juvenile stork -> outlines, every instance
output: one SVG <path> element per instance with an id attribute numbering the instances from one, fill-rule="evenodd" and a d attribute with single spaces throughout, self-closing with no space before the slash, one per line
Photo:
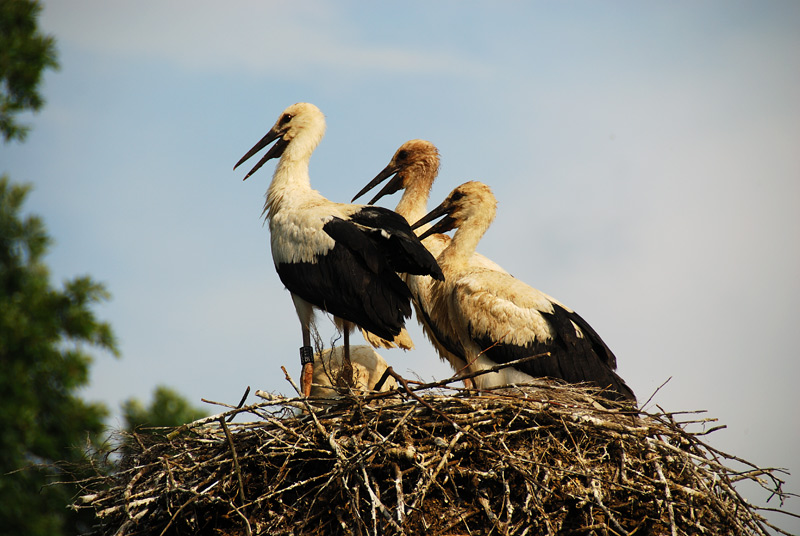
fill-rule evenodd
<path id="1" fill-rule="evenodd" d="M 301 381 L 303 393 L 308 396 L 313 372 L 313 353 L 310 336 L 314 307 L 329 312 L 344 335 L 345 367 L 349 366 L 349 331 L 356 325 L 384 339 L 391 340 L 401 333 L 405 320 L 411 313 L 411 294 L 397 272 L 431 276 L 438 279 L 443 277 L 434 257 L 426 250 L 402 216 L 384 208 L 331 202 L 311 187 L 308 171 L 310 157 L 325 133 L 325 116 L 312 103 L 297 103 L 287 108 L 267 134 L 238 161 L 234 169 L 271 143 L 276 142 L 247 174 L 245 180 L 270 159 L 280 157 L 267 193 L 264 210 L 270 231 L 272 256 L 279 277 L 291 294 L 301 324 L 303 344 L 300 351 L 303 370 Z"/>
<path id="2" fill-rule="evenodd" d="M 385 185 L 368 203 L 372 205 L 384 196 L 403 190 L 403 194 L 396 207 L 395 211 L 412 223 L 422 218 L 427 212 L 427 205 L 432 185 L 438 174 L 440 163 L 439 153 L 435 145 L 426 140 L 415 139 L 406 142 L 399 147 L 386 167 L 351 200 L 354 201 L 389 178 Z M 432 314 L 433 302 L 432 294 L 433 280 L 428 277 L 406 274 L 401 275 L 411 291 L 417 318 L 426 336 L 430 340 L 442 360 L 449 362 L 455 372 L 463 372 L 467 363 L 462 345 L 452 334 L 451 330 L 444 326 L 439 326 L 434 321 L 440 318 Z M 427 236 L 421 241 L 434 257 L 438 257 L 450 242 L 450 237 L 445 234 L 434 233 Z M 505 272 L 500 266 L 479 253 L 473 253 L 469 260 L 470 265 L 477 268 L 484 267 L 500 272 Z"/>
<path id="3" fill-rule="evenodd" d="M 459 341 L 464 350 L 470 371 L 483 370 L 499 364 L 546 352 L 551 354 L 475 378 L 479 389 L 528 382 L 537 377 L 557 378 L 572 383 L 589 382 L 605 390 L 609 398 L 635 401 L 635 394 L 616 373 L 616 358 L 599 336 L 582 317 L 553 298 L 523 283 L 507 273 L 484 267 L 476 267 L 469 262 L 477 245 L 495 217 L 496 200 L 489 187 L 482 183 L 473 181 L 463 184 L 452 191 L 444 202 L 411 227 L 417 228 L 440 217 L 445 217 L 420 235 L 422 239 L 431 234 L 456 229 L 453 238 L 437 259 L 445 275 L 445 281 L 432 284 L 432 320 L 439 326 L 451 326 L 449 336 Z"/>
<path id="4" fill-rule="evenodd" d="M 313 371 L 313 380 L 310 396 L 330 398 L 337 396 L 336 386 L 340 385 L 340 377 L 344 371 L 343 356 L 343 347 L 338 346 L 326 349 L 315 355 L 315 360 L 318 364 Z M 351 345 L 350 350 L 350 355 L 354 388 L 361 391 L 373 390 L 389 366 L 385 359 L 370 346 L 364 345 Z M 394 377 L 388 376 L 379 391 L 387 391 L 396 388 L 396 381 Z"/>

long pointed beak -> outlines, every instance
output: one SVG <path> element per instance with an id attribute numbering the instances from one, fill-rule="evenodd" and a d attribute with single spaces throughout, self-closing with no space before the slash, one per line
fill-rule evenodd
<path id="1" fill-rule="evenodd" d="M 444 218 L 434 225 L 427 229 L 424 233 L 419 236 L 419 239 L 422 240 L 433 234 L 446 232 L 452 230 L 455 226 L 455 220 L 449 213 L 450 208 L 448 207 L 446 203 L 442 203 L 427 214 L 411 226 L 413 230 L 442 216 L 446 216 Z"/>
<path id="2" fill-rule="evenodd" d="M 401 189 L 402 183 L 402 176 L 397 174 L 400 169 L 390 163 L 374 178 L 352 198 L 351 203 L 388 178 L 394 176 L 367 204 L 372 205 L 386 195 L 389 195 Z"/>
<path id="3" fill-rule="evenodd" d="M 288 144 L 288 140 L 280 138 L 280 132 L 271 129 L 267 134 L 246 153 L 236 164 L 233 169 L 235 169 L 265 147 L 277 139 L 278 141 L 247 174 L 243 179 L 244 181 L 253 174 L 269 160 L 281 156 L 283 152 Z"/>

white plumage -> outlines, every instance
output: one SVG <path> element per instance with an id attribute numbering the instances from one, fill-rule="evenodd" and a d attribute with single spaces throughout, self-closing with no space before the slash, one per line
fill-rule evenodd
<path id="1" fill-rule="evenodd" d="M 308 170 L 310 157 L 325 133 L 325 118 L 314 104 L 298 103 L 286 109 L 269 132 L 239 160 L 234 169 L 269 144 L 276 142 L 245 177 L 246 179 L 272 158 L 280 157 L 267 193 L 264 211 L 269 225 L 273 260 L 280 278 L 291 294 L 302 327 L 303 343 L 300 356 L 304 366 L 301 382 L 305 394 L 309 393 L 313 364 L 310 342 L 310 329 L 314 307 L 330 312 L 343 332 L 345 359 L 349 351 L 349 330 L 356 325 L 384 339 L 391 340 L 401 334 L 405 320 L 411 313 L 410 292 L 396 272 L 409 272 L 443 277 L 435 261 L 411 231 L 406 220 L 392 211 L 375 207 L 331 202 L 311 188 Z"/>
<path id="2" fill-rule="evenodd" d="M 350 357 L 352 369 L 353 388 L 359 390 L 373 390 L 388 367 L 386 360 L 370 346 L 362 345 L 355 345 L 350 347 Z M 335 386 L 339 385 L 339 376 L 343 369 L 344 350 L 341 345 L 315 354 L 315 365 L 313 373 L 313 381 L 310 394 L 317 397 L 332 397 L 336 395 Z M 390 375 L 381 387 L 380 391 L 386 391 L 396 388 L 396 379 Z"/>
<path id="3" fill-rule="evenodd" d="M 440 164 L 439 153 L 435 145 L 426 140 L 414 139 L 406 142 L 399 147 L 386 167 L 351 200 L 354 201 L 389 178 L 385 186 L 369 201 L 370 206 L 386 195 L 389 195 L 403 189 L 403 193 L 395 209 L 397 213 L 405 217 L 410 223 L 414 223 L 426 214 L 431 187 L 437 177 Z M 426 336 L 430 340 L 440 357 L 449 363 L 456 372 L 462 371 L 467 363 L 460 342 L 452 337 L 449 329 L 444 326 L 438 326 L 434 322 L 443 317 L 430 312 L 433 307 L 432 288 L 433 282 L 431 278 L 406 274 L 401 275 L 411 291 L 417 318 Z M 434 257 L 438 257 L 450 242 L 450 236 L 434 232 L 421 241 Z M 486 257 L 474 252 L 469 261 L 473 267 L 485 267 L 500 272 L 505 272 L 501 267 Z"/>
<path id="4" fill-rule="evenodd" d="M 421 235 L 423 239 L 433 233 L 457 229 L 451 241 L 436 258 L 445 275 L 445 281 L 431 284 L 431 319 L 436 325 L 449 328 L 451 336 L 457 339 L 463 347 L 470 371 L 484 370 L 498 364 L 546 352 L 550 355 L 525 362 L 501 371 L 476 377 L 476 383 L 482 388 L 522 383 L 538 377 L 550 377 L 572 382 L 589 382 L 608 391 L 608 397 L 635 400 L 633 392 L 615 372 L 617 359 L 588 323 L 576 313 L 553 298 L 525 284 L 507 273 L 484 266 L 476 266 L 471 260 L 477 245 L 495 217 L 497 201 L 488 186 L 479 182 L 467 182 L 453 190 L 442 204 L 412 226 L 417 228 L 439 217 L 445 217 Z"/>

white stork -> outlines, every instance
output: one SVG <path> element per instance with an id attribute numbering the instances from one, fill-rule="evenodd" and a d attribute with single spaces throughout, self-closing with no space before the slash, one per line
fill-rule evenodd
<path id="1" fill-rule="evenodd" d="M 451 241 L 437 259 L 446 279 L 432 284 L 432 319 L 439 326 L 451 326 L 449 336 L 459 341 L 464 349 L 470 371 L 482 370 L 528 356 L 549 352 L 549 356 L 539 358 L 475 378 L 478 387 L 483 388 L 528 382 L 537 377 L 557 378 L 572 383 L 589 382 L 605 390 L 610 398 L 636 401 L 633 392 L 615 372 L 617 359 L 599 336 L 582 317 L 553 298 L 527 285 L 507 273 L 484 267 L 476 267 L 469 262 L 477 245 L 495 217 L 496 200 L 489 187 L 482 183 L 473 181 L 463 184 L 452 191 L 442 204 L 412 226 L 417 228 L 440 217 L 445 217 L 420 235 L 423 239 L 430 234 L 457 229 Z"/>
<path id="2" fill-rule="evenodd" d="M 349 331 L 356 325 L 384 339 L 391 340 L 401 333 L 405 320 L 411 313 L 410 292 L 397 273 L 427 274 L 439 279 L 443 276 L 433 256 L 424 248 L 402 216 L 384 208 L 331 202 L 311 187 L 308 171 L 310 157 L 325 133 L 325 118 L 314 104 L 298 103 L 286 108 L 269 132 L 238 161 L 234 169 L 271 143 L 276 142 L 243 179 L 246 179 L 272 158 L 280 157 L 267 193 L 264 210 L 270 231 L 273 260 L 280 279 L 290 292 L 301 324 L 303 343 L 300 351 L 303 370 L 301 381 L 303 393 L 308 396 L 313 370 L 313 352 L 310 340 L 310 327 L 313 321 L 313 308 L 317 307 L 331 314 L 344 335 L 345 367 L 349 357 Z"/>
<path id="3" fill-rule="evenodd" d="M 440 162 L 439 153 L 435 145 L 426 140 L 415 139 L 406 142 L 399 147 L 386 167 L 352 199 L 352 202 L 384 181 L 390 179 L 382 189 L 368 203 L 372 205 L 384 196 L 392 194 L 402 189 L 403 193 L 395 211 L 412 223 L 422 218 L 427 213 L 427 205 L 432 185 L 438 174 Z M 451 329 L 433 323 L 438 317 L 430 312 L 433 306 L 432 291 L 433 279 L 426 277 L 405 274 L 401 276 L 408 285 L 412 295 L 417 318 L 427 336 L 442 359 L 450 363 L 455 372 L 463 372 L 467 363 L 463 348 L 458 340 L 452 337 Z M 437 258 L 450 242 L 450 236 L 443 234 L 435 233 L 427 236 L 422 240 L 423 245 Z M 469 260 L 471 266 L 487 268 L 501 272 L 505 272 L 500 266 L 479 253 L 474 253 Z"/>
<path id="4" fill-rule="evenodd" d="M 313 371 L 313 380 L 310 396 L 329 398 L 337 394 L 333 387 L 341 385 L 340 376 L 343 372 L 346 373 L 343 363 L 344 354 L 343 347 L 337 346 L 315 354 L 316 365 Z M 387 361 L 371 347 L 366 345 L 354 345 L 349 348 L 354 388 L 360 390 L 373 390 L 388 367 Z M 380 391 L 387 391 L 396 388 L 396 379 L 389 375 L 381 387 Z"/>

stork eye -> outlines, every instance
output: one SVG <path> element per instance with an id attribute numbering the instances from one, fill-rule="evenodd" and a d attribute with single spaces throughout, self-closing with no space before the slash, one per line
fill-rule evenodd
<path id="1" fill-rule="evenodd" d="M 404 160 L 408 157 L 408 153 L 406 150 L 403 150 L 399 151 L 397 156 L 399 160 Z"/>
<path id="2" fill-rule="evenodd" d="M 285 113 L 281 118 L 279 122 L 282 125 L 284 125 L 288 123 L 293 117 L 291 114 Z"/>
<path id="3" fill-rule="evenodd" d="M 452 202 L 457 201 L 465 197 L 464 193 L 460 191 L 454 191 L 451 196 L 450 199 Z"/>

